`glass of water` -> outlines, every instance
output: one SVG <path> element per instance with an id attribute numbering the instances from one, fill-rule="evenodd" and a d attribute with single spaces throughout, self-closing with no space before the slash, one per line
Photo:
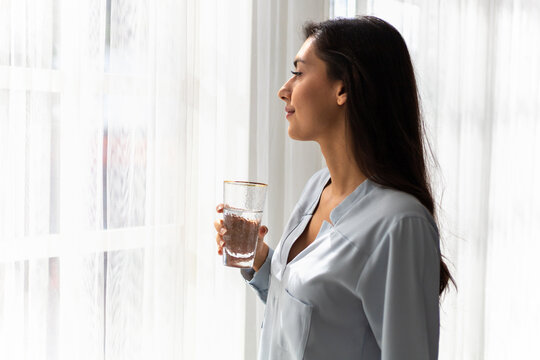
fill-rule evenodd
<path id="1" fill-rule="evenodd" d="M 223 262 L 225 266 L 244 268 L 248 268 L 252 267 L 256 249 L 257 247 L 258 233 L 263 212 L 266 195 L 267 185 L 262 183 L 239 181 L 224 181 L 224 207 L 223 211 L 224 223 L 227 231 L 223 236 L 225 244 L 223 248 Z"/>

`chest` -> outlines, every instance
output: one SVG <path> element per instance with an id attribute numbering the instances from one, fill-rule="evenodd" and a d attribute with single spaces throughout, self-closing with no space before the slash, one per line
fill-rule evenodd
<path id="1" fill-rule="evenodd" d="M 304 231 L 293 244 L 289 252 L 287 262 L 288 263 L 292 260 L 308 246 L 314 241 L 316 237 L 319 232 L 323 220 L 326 220 L 320 216 L 315 219 L 315 215 L 310 221 L 306 227 Z"/>
<path id="2" fill-rule="evenodd" d="M 287 263 L 291 261 L 315 240 L 320 231 L 323 221 L 325 221 L 331 224 L 330 215 L 331 211 L 339 204 L 339 200 L 329 199 L 326 189 L 322 193 L 320 201 L 310 220 L 304 230 L 294 242 L 288 254 Z"/>
<path id="3" fill-rule="evenodd" d="M 271 269 L 272 277 L 274 282 L 279 281 L 283 292 L 298 298 L 302 302 L 324 307 L 329 307 L 337 302 L 341 302 L 346 298 L 356 303 L 353 289 L 357 279 L 357 271 L 358 255 L 354 246 L 329 224 L 325 220 L 321 226 L 320 232 L 314 241 L 291 262 L 285 263 L 286 257 L 280 257 L 287 252 L 287 246 L 283 250 L 278 246 L 273 259 Z M 303 229 L 298 229 L 297 235 Z"/>
<path id="4" fill-rule="evenodd" d="M 306 303 L 319 304 L 324 299 L 323 304 L 330 304 L 338 302 L 345 297 L 355 298 L 354 289 L 357 283 L 359 273 L 370 253 L 377 235 L 370 226 L 363 226 L 363 219 L 351 218 L 337 220 L 335 224 L 324 220 L 323 216 L 319 217 L 314 213 L 293 217 L 285 229 L 285 235 L 276 248 L 272 259 L 271 270 L 272 276 L 282 283 L 283 288 Z M 308 237 L 310 224 L 312 228 L 312 235 Z M 349 228 L 354 222 L 354 232 Z"/>

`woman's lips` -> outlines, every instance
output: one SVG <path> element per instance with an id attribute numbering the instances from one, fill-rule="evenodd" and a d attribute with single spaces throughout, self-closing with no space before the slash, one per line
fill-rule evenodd
<path id="1" fill-rule="evenodd" d="M 286 115 L 286 119 L 287 118 L 291 115 L 295 113 L 295 110 L 287 108 L 285 108 Z"/>

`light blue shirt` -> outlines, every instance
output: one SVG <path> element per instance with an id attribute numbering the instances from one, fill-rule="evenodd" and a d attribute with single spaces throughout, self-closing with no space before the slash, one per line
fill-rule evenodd
<path id="1" fill-rule="evenodd" d="M 256 273 L 251 269 L 242 269 L 242 274 L 266 304 L 258 359 L 286 360 L 290 359 L 323 360 L 333 359 L 338 360 L 357 359 L 412 360 L 437 359 L 439 335 L 439 237 L 437 227 L 430 213 L 416 198 L 406 193 L 383 187 L 369 180 L 364 181 L 330 213 L 331 223 L 324 221 L 315 240 L 287 264 L 288 253 L 294 242 L 303 232 L 312 217 L 324 188 L 331 178 L 328 169 L 322 169 L 309 180 L 294 210 L 275 252 L 271 250 L 264 264 Z"/>

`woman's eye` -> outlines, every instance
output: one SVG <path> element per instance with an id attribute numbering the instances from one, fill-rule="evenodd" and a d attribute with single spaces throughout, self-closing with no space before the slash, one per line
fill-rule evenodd
<path id="1" fill-rule="evenodd" d="M 303 73 L 295 71 L 291 71 L 292 74 L 296 76 L 299 76 Z"/>

